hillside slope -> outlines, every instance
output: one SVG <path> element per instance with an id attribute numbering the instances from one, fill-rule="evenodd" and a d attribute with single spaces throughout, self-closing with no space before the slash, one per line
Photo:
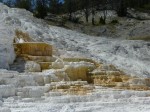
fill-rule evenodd
<path id="1" fill-rule="evenodd" d="M 9 68 L 9 63 L 10 65 L 13 61 L 15 56 L 12 45 L 13 41 L 14 35 L 15 30 L 18 29 L 28 33 L 33 38 L 38 41 L 44 41 L 53 45 L 57 48 L 61 50 L 60 55 L 66 55 L 72 56 L 80 54 L 82 54 L 82 56 L 90 57 L 97 60 L 114 65 L 131 75 L 137 75 L 141 77 L 150 77 L 150 42 L 140 41 L 123 40 L 109 39 L 102 37 L 89 36 L 84 34 L 58 27 L 48 25 L 42 20 L 34 18 L 31 13 L 25 10 L 21 9 L 10 8 L 0 3 L 0 25 L 1 23 L 0 30 L 0 64 L 0 68 Z"/>

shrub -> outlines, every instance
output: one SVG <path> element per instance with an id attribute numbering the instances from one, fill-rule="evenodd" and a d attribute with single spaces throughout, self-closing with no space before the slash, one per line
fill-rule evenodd
<path id="1" fill-rule="evenodd" d="M 73 17 L 71 20 L 71 22 L 75 23 L 79 23 L 79 17 Z"/>
<path id="2" fill-rule="evenodd" d="M 63 17 L 62 15 L 61 20 L 59 23 L 60 26 L 64 26 L 67 21 L 67 19 L 64 15 Z"/>
<path id="3" fill-rule="evenodd" d="M 99 23 L 104 25 L 105 23 L 106 25 L 105 18 L 104 20 L 101 16 L 100 19 Z"/>
<path id="4" fill-rule="evenodd" d="M 118 24 L 119 22 L 119 21 L 115 19 L 116 20 L 112 20 L 111 23 L 112 24 Z"/>
<path id="5" fill-rule="evenodd" d="M 147 4 L 142 7 L 146 10 L 150 10 L 150 4 Z"/>

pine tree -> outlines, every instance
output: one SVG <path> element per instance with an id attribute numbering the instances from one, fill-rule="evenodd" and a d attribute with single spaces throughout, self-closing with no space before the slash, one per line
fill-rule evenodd
<path id="1" fill-rule="evenodd" d="M 72 16 L 73 12 L 75 12 L 77 9 L 78 5 L 77 4 L 77 0 L 64 0 L 64 8 L 69 15 L 69 20 L 72 20 Z"/>
<path id="2" fill-rule="evenodd" d="M 90 8 L 90 0 L 81 0 L 81 8 L 83 8 L 85 14 L 86 22 L 88 23 L 89 22 Z"/>
<path id="3" fill-rule="evenodd" d="M 36 0 L 36 4 L 35 13 L 36 11 L 35 16 L 39 18 L 45 18 L 43 17 L 47 16 L 47 8 L 48 6 L 47 5 L 48 1 L 46 0 Z"/>
<path id="4" fill-rule="evenodd" d="M 49 0 L 49 5 L 50 3 L 49 7 L 49 11 L 54 14 L 58 14 L 62 12 L 62 3 L 58 0 Z"/>
<path id="5" fill-rule="evenodd" d="M 125 16 L 126 16 L 127 12 L 127 5 L 125 0 L 120 0 L 118 8 L 117 7 L 117 12 L 118 16 L 122 17 Z"/>
<path id="6" fill-rule="evenodd" d="M 31 5 L 31 0 L 16 0 L 16 7 L 21 8 L 23 8 L 27 10 L 31 10 L 32 4 Z"/>

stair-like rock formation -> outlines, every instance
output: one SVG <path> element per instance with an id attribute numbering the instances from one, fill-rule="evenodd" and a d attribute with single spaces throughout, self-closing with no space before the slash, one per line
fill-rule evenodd
<path id="1" fill-rule="evenodd" d="M 103 65 L 99 67 L 98 68 L 91 72 L 91 74 L 90 74 L 93 80 L 93 82 L 95 85 L 107 87 L 111 87 L 119 89 L 123 89 L 138 90 L 150 90 L 149 83 L 150 85 L 150 79 L 148 78 L 144 78 L 132 77 L 128 75 L 127 75 L 121 71 L 116 69 L 114 66 L 111 65 L 107 66 Z"/>
<path id="2" fill-rule="evenodd" d="M 14 46 L 16 54 L 18 57 L 22 57 L 20 58 L 16 58 L 17 62 L 16 62 L 11 66 L 11 70 L 16 70 L 20 72 L 20 71 L 23 72 L 21 66 L 20 68 L 21 63 L 23 65 L 21 61 L 18 60 L 22 59 L 23 60 L 24 58 L 25 62 L 24 71 L 33 72 L 41 72 L 42 70 L 49 69 L 51 64 L 51 62 L 55 60 L 56 59 L 52 57 L 52 46 L 48 44 L 44 43 L 34 42 L 27 42 L 23 43 L 15 43 Z M 35 66 L 35 70 L 34 68 Z"/>
<path id="3" fill-rule="evenodd" d="M 35 78 L 35 73 L 32 79 L 37 83 L 37 87 L 39 85 L 45 86 L 44 85 L 52 84 L 53 85 L 49 86 L 47 92 L 51 91 L 58 92 L 63 92 L 67 94 L 76 94 L 74 95 L 83 94 L 87 94 L 87 93 L 92 91 L 92 89 L 87 89 L 92 87 L 86 85 L 88 85 L 89 84 L 84 84 L 84 81 L 99 86 L 108 87 L 112 87 L 118 89 L 123 89 L 144 90 L 149 90 L 149 79 L 139 79 L 136 77 L 132 77 L 127 75 L 112 65 L 108 65 L 97 62 L 91 59 L 85 58 L 75 58 L 69 57 L 61 59 L 62 58 L 57 57 L 53 57 L 53 53 L 52 55 L 53 50 L 51 45 L 41 42 L 43 43 L 35 42 L 24 42 L 22 43 L 15 43 L 14 46 L 17 57 L 16 62 L 15 61 L 13 65 L 10 66 L 11 70 L 15 70 L 21 72 L 25 71 L 26 72 L 41 72 L 41 78 Z M 28 85 L 32 87 L 24 88 L 23 84 L 24 85 L 26 85 L 26 80 L 25 82 L 24 78 L 21 84 L 23 86 L 23 90 L 19 90 L 17 93 L 18 96 L 25 97 L 34 96 L 29 93 L 33 93 L 38 91 L 42 94 L 36 95 L 38 96 L 42 95 L 47 91 L 42 91 L 42 93 L 38 90 L 40 89 L 34 89 L 30 84 Z M 69 81 L 76 81 L 80 82 L 80 80 L 82 84 L 78 83 L 76 84 L 75 82 L 69 85 Z M 60 84 L 57 82 L 62 81 L 67 81 L 61 85 L 57 85 Z M 25 95 L 24 93 L 26 90 L 27 94 Z M 40 84 L 38 83 L 39 81 L 40 79 Z M 52 83 L 55 82 L 57 83 Z"/>
<path id="4" fill-rule="evenodd" d="M 22 58 L 17 58 L 15 63 L 11 66 L 11 70 L 15 70 L 21 72 L 25 71 L 30 72 L 41 72 L 44 70 L 48 70 L 44 72 L 48 75 L 44 78 L 46 84 L 50 83 L 53 81 L 64 80 L 68 81 L 68 77 L 71 81 L 83 80 L 81 81 L 87 81 L 96 85 L 107 87 L 111 87 L 121 89 L 145 90 L 150 90 L 149 85 L 149 79 L 143 79 L 145 80 L 140 79 L 137 81 L 138 77 L 132 77 L 127 75 L 112 65 L 107 65 L 93 61 L 93 60 L 85 58 L 69 58 L 57 59 L 53 57 L 52 56 L 52 46 L 48 45 L 44 43 L 33 43 L 27 42 L 29 43 L 24 43 L 14 44 L 17 56 L 19 56 Z M 54 79 L 49 75 L 53 74 L 58 78 L 54 78 Z M 83 89 L 80 85 L 80 87 L 82 91 Z M 73 88 L 70 90 L 73 90 L 74 86 Z M 48 51 L 51 50 L 50 52 Z M 145 83 L 140 83 L 143 82 Z"/>
<path id="5" fill-rule="evenodd" d="M 15 43 L 14 46 L 15 50 L 17 55 L 21 55 L 25 54 L 33 56 L 52 56 L 52 46 L 48 44 L 41 42 L 27 42 L 23 43 Z"/>

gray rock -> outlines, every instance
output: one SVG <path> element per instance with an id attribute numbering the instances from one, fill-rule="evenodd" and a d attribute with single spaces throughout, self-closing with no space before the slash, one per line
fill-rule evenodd
<path id="1" fill-rule="evenodd" d="M 33 61 L 28 61 L 25 65 L 25 71 L 28 72 L 41 72 L 41 66 L 37 63 Z"/>

